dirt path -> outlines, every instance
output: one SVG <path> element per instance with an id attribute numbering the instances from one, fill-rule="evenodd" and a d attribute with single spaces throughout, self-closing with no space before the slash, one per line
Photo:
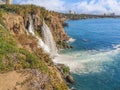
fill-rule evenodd
<path id="1" fill-rule="evenodd" d="M 25 81 L 28 76 L 27 74 L 17 73 L 16 71 L 12 71 L 7 73 L 1 74 L 0 75 L 0 90 L 22 90 L 25 88 L 21 87 L 22 86 L 17 84 L 24 82 L 22 81 Z"/>

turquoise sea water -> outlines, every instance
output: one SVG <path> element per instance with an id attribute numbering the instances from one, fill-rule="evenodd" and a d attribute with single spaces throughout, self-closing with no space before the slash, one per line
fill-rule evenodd
<path id="1" fill-rule="evenodd" d="M 63 62 L 68 65 L 71 69 L 72 74 L 76 82 L 74 84 L 75 89 L 78 90 L 120 90 L 120 19 L 111 19 L 105 18 L 107 19 L 91 19 L 81 20 L 77 20 L 71 21 L 73 20 L 66 21 L 69 25 L 70 26 L 65 28 L 65 29 L 69 36 L 70 36 L 75 39 L 75 41 L 70 43 L 74 48 L 72 49 L 64 50 L 60 53 L 63 55 L 67 56 L 66 62 L 65 59 Z"/>

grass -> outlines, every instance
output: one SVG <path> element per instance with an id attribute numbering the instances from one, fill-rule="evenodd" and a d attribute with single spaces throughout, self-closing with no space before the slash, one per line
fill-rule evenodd
<path id="1" fill-rule="evenodd" d="M 18 47 L 16 41 L 9 33 L 6 29 L 0 26 L 0 70 L 1 72 L 6 71 L 17 69 L 24 69 L 28 68 L 33 69 L 38 69 L 43 72 L 47 72 L 49 70 L 47 66 L 46 64 L 45 66 L 45 62 L 40 59 L 40 58 L 35 55 L 36 54 L 31 53 L 25 49 L 19 48 Z"/>
<path id="2" fill-rule="evenodd" d="M 2 18 L 1 18 L 4 13 L 4 10 L 2 9 L 0 9 L 0 22 L 3 26 L 3 23 Z"/>
<path id="3" fill-rule="evenodd" d="M 58 73 L 53 70 L 52 71 L 50 70 L 48 65 L 53 65 L 52 61 L 51 60 L 47 54 L 43 53 L 44 52 L 40 49 L 37 50 L 36 54 L 30 52 L 23 48 L 18 48 L 16 41 L 9 33 L 6 29 L 0 26 L 0 73 L 2 73 L 7 72 L 12 70 L 29 69 L 36 69 L 43 73 L 45 73 L 51 76 L 49 77 L 54 79 L 50 79 L 49 83 L 53 86 L 55 90 L 67 90 L 66 84 L 59 80 L 57 75 L 55 74 Z M 54 71 L 54 75 L 53 73 Z"/>

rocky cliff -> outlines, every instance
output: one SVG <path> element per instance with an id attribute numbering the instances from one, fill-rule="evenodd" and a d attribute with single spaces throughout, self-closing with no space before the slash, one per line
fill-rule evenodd
<path id="1" fill-rule="evenodd" d="M 45 22 L 50 28 L 58 48 L 63 48 L 67 46 L 66 42 L 68 39 L 67 35 L 64 30 L 62 25 L 63 23 L 63 18 L 59 18 L 59 14 L 57 13 L 48 11 L 43 8 L 38 7 L 33 5 L 22 5 L 24 6 L 16 5 L 1 5 L 0 12 L 0 74 L 0 86 L 4 85 L 2 86 L 4 87 L 0 87 L 1 90 L 6 90 L 10 89 L 11 90 L 67 90 L 68 88 L 64 79 L 64 77 L 58 68 L 55 66 L 50 57 L 42 48 L 38 47 L 38 39 L 30 34 L 28 34 L 28 31 L 30 23 L 30 18 L 29 16 L 31 15 L 33 21 L 33 25 L 35 30 L 35 34 L 40 37 L 41 37 L 42 40 L 41 33 L 41 28 L 43 24 L 43 19 Z M 2 82 L 6 79 L 4 78 L 7 78 L 5 82 Z M 14 79 L 14 75 L 15 76 L 15 80 L 11 80 Z M 18 76 L 22 75 L 21 76 L 21 77 Z"/>

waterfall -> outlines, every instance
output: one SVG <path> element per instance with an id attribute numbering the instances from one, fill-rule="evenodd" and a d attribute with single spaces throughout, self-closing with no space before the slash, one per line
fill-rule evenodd
<path id="1" fill-rule="evenodd" d="M 29 29 L 28 29 L 30 33 L 34 36 L 35 36 L 34 30 L 33 26 L 34 28 L 33 23 L 32 16 L 30 14 L 29 18 L 30 20 L 29 21 L 30 25 L 29 23 Z"/>
<path id="2" fill-rule="evenodd" d="M 30 33 L 38 39 L 38 47 L 43 49 L 46 53 L 50 53 L 50 50 L 48 46 L 43 42 L 41 38 L 35 35 L 34 29 L 32 16 L 30 14 L 30 19 L 29 30 L 28 28 L 29 33 Z"/>
<path id="3" fill-rule="evenodd" d="M 38 45 L 39 49 L 41 46 L 43 48 L 45 52 L 50 53 L 50 50 L 48 46 L 43 42 L 41 38 L 37 37 L 36 37 L 38 40 Z"/>
<path id="4" fill-rule="evenodd" d="M 32 16 L 30 15 L 30 25 L 29 25 L 29 30 L 28 31 L 29 31 L 29 33 L 30 33 L 38 39 L 38 46 L 40 48 L 40 47 L 43 48 L 43 49 L 45 52 L 49 53 L 51 57 L 53 57 L 57 55 L 57 47 L 56 47 L 56 44 L 55 42 L 52 34 L 49 27 L 45 24 L 45 22 L 43 21 L 43 26 L 42 26 L 42 38 L 43 38 L 43 41 L 42 41 L 42 39 L 35 35 L 35 32 L 34 32 L 33 19 L 32 19 Z M 44 41 L 44 42 L 43 42 Z"/>
<path id="5" fill-rule="evenodd" d="M 48 45 L 48 46 L 50 50 L 50 55 L 53 57 L 57 55 L 57 50 L 56 43 L 55 42 L 52 34 L 49 27 L 48 27 L 44 21 L 43 20 L 42 33 L 42 37 L 45 44 Z"/>

